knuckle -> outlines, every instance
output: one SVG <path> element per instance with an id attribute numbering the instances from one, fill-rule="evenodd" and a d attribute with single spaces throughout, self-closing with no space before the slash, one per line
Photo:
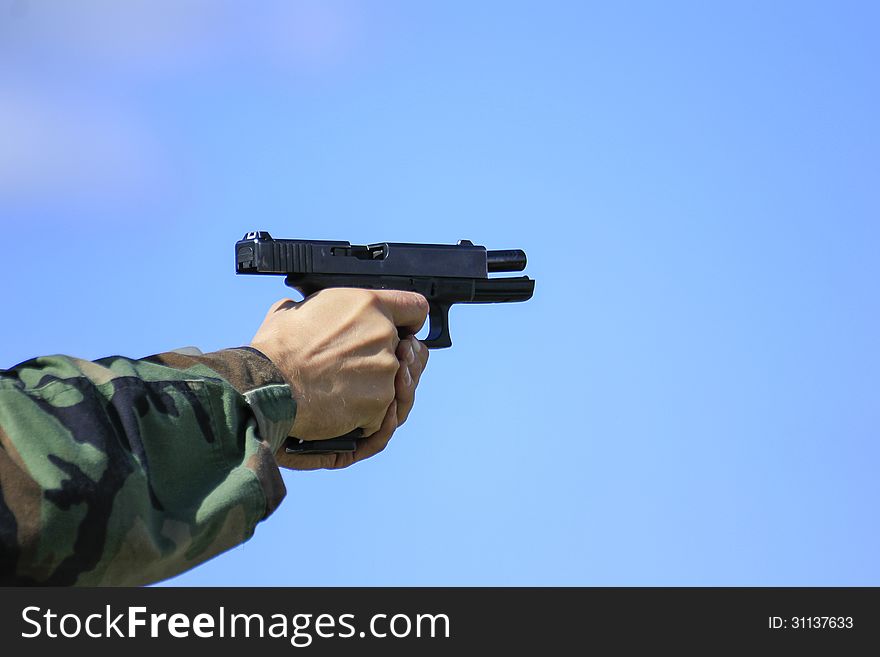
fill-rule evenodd
<path id="1" fill-rule="evenodd" d="M 391 353 L 395 350 L 396 346 L 395 341 L 399 340 L 397 330 L 393 322 L 389 320 L 383 323 L 383 338 L 391 343 Z M 393 356 L 393 352 L 391 355 Z"/>
<path id="2" fill-rule="evenodd" d="M 372 295 L 367 295 L 365 296 L 359 296 L 354 298 L 349 301 L 356 312 L 360 315 L 372 313 L 378 308 L 377 303 Z"/>
<path id="3" fill-rule="evenodd" d="M 386 351 L 380 356 L 378 366 L 381 372 L 387 375 L 395 376 L 401 367 L 401 363 L 393 352 L 389 351 Z"/>
<path id="4" fill-rule="evenodd" d="M 375 341 L 384 351 L 388 352 L 391 356 L 395 356 L 398 337 L 396 328 L 393 322 L 384 316 L 377 317 L 378 321 L 370 320 L 371 339 Z"/>
<path id="5" fill-rule="evenodd" d="M 383 416 L 385 411 L 391 403 L 395 400 L 396 396 L 396 391 L 392 381 L 392 384 L 388 386 L 384 386 L 380 393 L 379 400 L 378 400 L 384 407 L 383 412 Z"/>
<path id="6" fill-rule="evenodd" d="M 381 304 L 374 291 L 351 288 L 334 288 L 337 292 L 339 296 L 339 301 L 350 307 L 355 313 L 360 314 L 372 312 L 379 308 Z"/>
<path id="7" fill-rule="evenodd" d="M 364 302 L 368 308 L 374 309 L 378 309 L 382 308 L 383 304 L 382 298 L 378 292 L 374 290 L 359 290 L 357 291 L 363 295 Z"/>

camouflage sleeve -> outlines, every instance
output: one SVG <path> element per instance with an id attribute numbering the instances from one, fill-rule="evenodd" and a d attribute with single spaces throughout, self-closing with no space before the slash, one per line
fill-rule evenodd
<path id="1" fill-rule="evenodd" d="M 286 493 L 273 455 L 291 428 L 296 410 L 289 388 L 273 364 L 253 349 L 242 348 L 197 355 L 166 353 L 139 360 L 111 357 L 92 362 L 64 356 L 39 357 L 0 373 L 0 584 L 89 585 L 140 585 L 180 573 L 250 538 L 257 523 L 273 511 Z"/>

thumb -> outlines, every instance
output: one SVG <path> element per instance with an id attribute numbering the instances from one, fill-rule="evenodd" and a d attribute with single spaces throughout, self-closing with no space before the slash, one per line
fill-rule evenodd
<path id="1" fill-rule="evenodd" d="M 287 298 L 283 298 L 273 303 L 270 307 L 268 313 L 270 315 L 281 310 L 285 310 L 290 308 L 297 307 L 302 302 L 297 302 L 291 299 Z"/>
<path id="2" fill-rule="evenodd" d="M 428 315 L 429 305 L 425 297 L 420 294 L 412 292 L 395 290 L 378 290 L 376 293 L 389 317 L 397 327 L 406 329 L 415 334 L 422 328 Z"/>

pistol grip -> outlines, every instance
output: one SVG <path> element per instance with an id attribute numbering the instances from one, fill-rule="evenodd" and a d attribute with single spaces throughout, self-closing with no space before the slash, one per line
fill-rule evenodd
<path id="1" fill-rule="evenodd" d="M 344 435 L 334 438 L 319 440 L 304 441 L 295 437 L 288 437 L 285 443 L 285 453 L 290 454 L 320 454 L 352 452 L 356 450 L 357 444 L 357 439 L 362 437 L 363 433 L 362 429 L 358 428 Z"/>

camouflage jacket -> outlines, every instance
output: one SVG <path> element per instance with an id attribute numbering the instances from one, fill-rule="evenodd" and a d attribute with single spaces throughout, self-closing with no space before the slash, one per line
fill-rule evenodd
<path id="1" fill-rule="evenodd" d="M 250 538 L 257 523 L 274 510 L 286 493 L 273 455 L 289 432 L 296 410 L 289 388 L 273 364 L 253 349 L 242 348 L 197 355 L 165 353 L 139 360 L 111 357 L 92 362 L 64 356 L 40 357 L 0 372 L 0 584 L 87 585 L 138 585 L 170 577 Z"/>

